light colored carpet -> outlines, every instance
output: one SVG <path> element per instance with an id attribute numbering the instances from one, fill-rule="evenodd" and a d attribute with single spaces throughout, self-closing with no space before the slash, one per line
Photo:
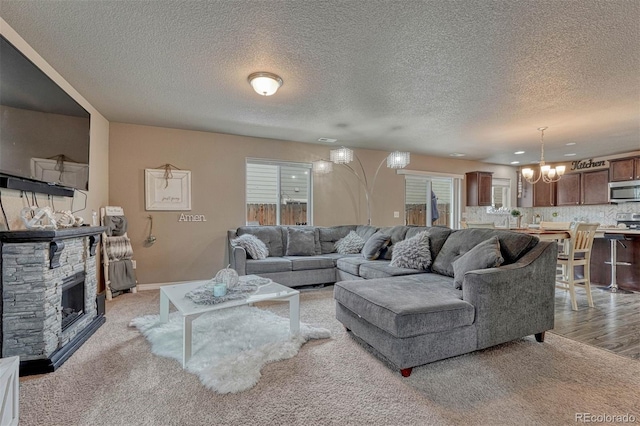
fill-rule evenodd
<path id="1" fill-rule="evenodd" d="M 640 362 L 547 333 L 547 342 L 540 344 L 530 337 L 492 348 L 415 368 L 410 378 L 404 378 L 374 357 L 348 334 L 335 319 L 332 286 L 322 290 L 305 292 L 301 296 L 301 320 L 309 324 L 329 328 L 333 338 L 307 342 L 296 357 L 264 366 L 260 382 L 248 391 L 236 394 L 218 395 L 205 388 L 195 376 L 182 370 L 178 361 L 152 355 L 148 341 L 127 324 L 133 317 L 158 313 L 159 291 L 149 291 L 123 295 L 108 303 L 107 322 L 55 373 L 21 379 L 20 406 L 21 426 L 37 425 L 324 425 L 531 424 L 574 424 L 575 413 L 612 414 L 632 413 L 640 420 L 637 401 L 640 394 Z M 287 303 L 259 305 L 283 316 L 289 315 Z"/>
<path id="2" fill-rule="evenodd" d="M 221 394 L 242 392 L 255 386 L 261 376 L 260 372 L 265 364 L 291 358 L 297 354 L 301 346 L 310 339 L 330 338 L 329 330 L 300 323 L 300 332 L 294 336 L 290 335 L 290 320 L 270 311 L 250 306 L 240 306 L 230 309 L 216 310 L 203 315 L 193 322 L 192 337 L 193 355 L 186 364 L 186 370 L 197 375 L 206 387 Z M 160 323 L 160 315 L 147 315 L 135 318 L 131 321 L 130 326 L 136 327 L 149 341 L 154 354 L 174 359 L 181 363 L 183 359 L 183 317 L 177 312 L 172 312 L 167 323 Z"/>

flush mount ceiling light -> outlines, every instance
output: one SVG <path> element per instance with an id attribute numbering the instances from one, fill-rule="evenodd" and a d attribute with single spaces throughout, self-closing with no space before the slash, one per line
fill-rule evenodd
<path id="1" fill-rule="evenodd" d="M 272 73 L 266 72 L 256 72 L 248 75 L 248 80 L 251 85 L 255 91 L 259 94 L 263 96 L 270 96 L 274 94 L 283 84 L 282 78 Z"/>
<path id="2" fill-rule="evenodd" d="M 539 163 L 540 168 L 538 177 L 534 179 L 534 170 L 530 168 L 526 168 L 522 170 L 522 177 L 528 182 L 534 184 L 538 182 L 541 178 L 546 183 L 557 182 L 565 172 L 565 166 L 557 166 L 556 168 L 552 168 L 548 165 L 545 164 L 544 155 L 544 132 L 548 127 L 541 127 L 537 129 L 541 132 L 541 159 Z"/>

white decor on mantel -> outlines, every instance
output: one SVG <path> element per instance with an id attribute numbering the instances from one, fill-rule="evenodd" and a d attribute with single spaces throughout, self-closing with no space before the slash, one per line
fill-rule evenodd
<path id="1" fill-rule="evenodd" d="M 293 336 L 289 335 L 289 319 L 281 317 L 273 313 L 250 306 L 242 306 L 237 308 L 214 311 L 201 316 L 193 325 L 193 355 L 186 365 L 186 370 L 197 375 L 206 387 L 221 394 L 242 392 L 256 385 L 261 376 L 261 369 L 265 364 L 294 357 L 305 342 L 311 339 L 322 339 L 331 337 L 329 330 L 300 323 L 300 332 Z M 151 349 L 154 354 L 174 359 L 182 363 L 183 326 L 182 316 L 175 312 L 170 315 L 169 322 L 161 324 L 159 315 L 150 315 L 133 319 L 129 325 L 138 328 L 151 344 Z"/>

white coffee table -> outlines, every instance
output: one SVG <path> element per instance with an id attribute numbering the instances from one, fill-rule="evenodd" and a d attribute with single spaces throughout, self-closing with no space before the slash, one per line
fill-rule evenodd
<path id="1" fill-rule="evenodd" d="M 299 316 L 299 291 L 274 282 L 259 288 L 257 292 L 244 299 L 230 301 L 212 305 L 197 304 L 186 298 L 185 294 L 207 283 L 207 279 L 200 281 L 191 281 L 162 286 L 160 290 L 160 322 L 168 322 L 169 316 L 169 302 L 174 305 L 183 318 L 183 369 L 192 355 L 192 322 L 202 314 L 213 311 L 228 308 L 245 305 L 261 301 L 271 300 L 288 301 L 290 318 L 290 334 L 293 335 L 299 332 L 300 327 Z M 242 281 L 258 278 L 261 278 L 255 275 L 240 276 Z"/>

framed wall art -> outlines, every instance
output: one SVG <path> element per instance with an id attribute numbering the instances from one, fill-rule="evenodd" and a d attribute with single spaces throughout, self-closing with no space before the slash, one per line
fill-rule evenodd
<path id="1" fill-rule="evenodd" d="M 191 210 L 191 171 L 184 170 L 154 169 L 145 169 L 145 210 L 183 211 Z"/>
<path id="2" fill-rule="evenodd" d="M 61 185 L 68 186 L 84 190 L 88 189 L 89 169 L 89 164 L 77 163 L 70 161 L 66 161 L 62 162 L 55 159 L 31 158 L 30 165 L 31 177 L 40 180 L 47 182 L 55 182 Z"/>

